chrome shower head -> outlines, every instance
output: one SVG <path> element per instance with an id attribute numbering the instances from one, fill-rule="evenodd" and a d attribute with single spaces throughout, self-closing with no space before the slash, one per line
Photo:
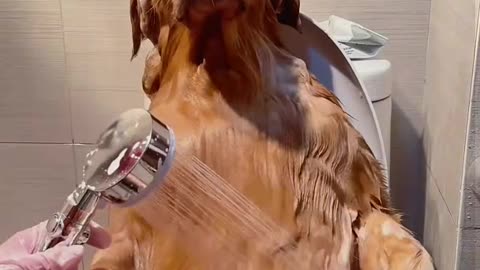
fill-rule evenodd
<path id="1" fill-rule="evenodd" d="M 78 244 L 83 244 L 88 240 L 89 234 L 88 225 L 96 210 L 104 201 L 124 207 L 129 207 L 144 198 L 162 182 L 169 170 L 175 154 L 175 140 L 174 133 L 164 124 L 143 109 L 132 109 L 120 115 L 100 136 L 95 149 L 87 155 L 86 162 L 83 172 L 83 180 L 78 186 L 68 197 L 61 211 L 56 213 L 47 224 L 47 230 L 48 234 L 39 250 L 45 250 L 54 246 L 60 242 L 67 241 L 67 245 Z"/>
<path id="2" fill-rule="evenodd" d="M 162 180 L 168 171 L 173 158 L 175 145 L 174 134 L 169 128 L 143 109 L 134 109 L 124 113 L 111 125 L 101 135 L 94 150 L 88 154 L 83 174 L 85 185 L 91 189 L 101 194 L 103 198 L 110 202 L 124 206 L 130 206 L 142 198 Z"/>

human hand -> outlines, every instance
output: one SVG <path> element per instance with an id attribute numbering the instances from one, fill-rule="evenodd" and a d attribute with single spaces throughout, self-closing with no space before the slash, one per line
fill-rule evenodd
<path id="1" fill-rule="evenodd" d="M 33 227 L 17 233 L 0 246 L 0 270 L 76 270 L 84 254 L 84 246 L 78 245 L 67 246 L 61 243 L 54 247 L 49 249 L 44 252 L 38 252 L 39 247 L 46 235 L 46 221 Z M 98 223 L 90 222 L 91 235 L 88 244 L 101 249 L 107 248 L 110 244 L 111 240 L 109 235 Z"/>

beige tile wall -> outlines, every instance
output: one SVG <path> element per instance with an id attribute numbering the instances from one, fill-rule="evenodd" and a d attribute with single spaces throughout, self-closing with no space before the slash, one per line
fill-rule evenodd
<path id="1" fill-rule="evenodd" d="M 73 187 L 80 168 L 81 158 L 104 125 L 119 112 L 131 107 L 142 106 L 140 78 L 142 71 L 142 56 L 130 63 L 131 42 L 127 0 L 0 0 L 0 7 L 0 137 L 0 167 L 3 173 L 0 181 L 0 215 L 9 217 L 8 225 L 2 220 L 0 242 L 19 228 L 30 225 L 45 218 L 60 205 L 64 195 Z M 302 0 L 302 11 L 318 20 L 322 20 L 333 14 L 352 19 L 389 37 L 390 41 L 383 55 L 392 61 L 394 69 L 394 101 L 392 131 L 392 179 L 398 206 L 407 211 L 407 223 L 417 232 L 423 231 L 423 212 L 410 200 L 401 200 L 403 194 L 415 194 L 417 185 L 423 178 L 420 137 L 423 126 L 422 103 L 430 0 Z"/>
<path id="2" fill-rule="evenodd" d="M 0 212 L 1 218 L 0 243 L 18 229 L 27 227 L 47 218 L 62 205 L 64 199 L 74 188 L 76 181 L 80 179 L 83 158 L 102 129 L 119 113 L 129 108 L 143 106 L 140 78 L 143 71 L 142 51 L 138 60 L 130 61 L 131 48 L 129 19 L 128 15 L 129 1 L 41 0 L 2 0 L 0 4 L 0 126 L 0 167 L 2 174 L 0 181 Z M 106 225 L 108 218 L 103 211 L 97 217 L 98 222 Z M 87 266 L 93 252 L 89 248 L 85 261 Z"/>
<path id="3" fill-rule="evenodd" d="M 58 1 L 51 0 L 31 1 L 7 1 L 0 1 L 0 68 L 1 95 L 0 102 L 0 142 L 57 142 L 66 143 L 70 142 L 71 137 L 68 95 L 68 89 L 64 88 L 65 80 L 65 61 L 62 22 L 62 18 Z"/>
<path id="4" fill-rule="evenodd" d="M 475 59 L 477 29 L 478 1 L 471 0 L 465 1 L 432 0 L 429 42 L 427 57 L 426 82 L 424 103 L 425 111 L 424 143 L 429 173 L 427 188 L 425 235 L 425 244 L 436 256 L 438 269 L 454 269 L 456 262 L 458 233 L 460 225 L 461 205 L 461 195 L 463 179 L 465 156 L 465 150 L 469 109 L 471 101 L 472 82 Z"/>

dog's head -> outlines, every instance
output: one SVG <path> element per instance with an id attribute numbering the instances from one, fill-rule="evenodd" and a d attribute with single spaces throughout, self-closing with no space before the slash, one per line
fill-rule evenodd
<path id="1" fill-rule="evenodd" d="M 300 30 L 300 0 L 130 0 L 130 16 L 132 27 L 133 51 L 132 58 L 136 55 L 140 47 L 141 42 L 145 39 L 149 39 L 156 46 L 159 40 L 160 28 L 165 25 L 170 26 L 177 22 L 184 22 L 192 26 L 199 25 L 211 15 L 215 13 L 221 15 L 225 20 L 233 19 L 237 16 L 243 16 L 252 27 L 263 27 L 265 23 L 271 20 L 273 15 L 278 22 Z"/>
<path id="2" fill-rule="evenodd" d="M 278 24 L 286 24 L 300 31 L 300 7 L 299 0 L 131 0 L 131 10 L 132 34 L 134 47 L 132 58 L 139 51 L 141 41 L 148 38 L 158 50 L 162 60 L 157 63 L 163 67 L 155 69 L 162 73 L 158 75 L 160 82 L 169 77 L 163 73 L 177 74 L 180 67 L 189 66 L 188 62 L 197 65 L 205 63 L 212 68 L 218 70 L 227 68 L 235 71 L 238 76 L 242 78 L 246 87 L 257 89 L 261 84 L 265 73 L 273 68 L 272 62 L 273 50 L 281 45 L 277 30 Z M 145 92 L 155 93 L 157 89 L 151 89 Z"/>

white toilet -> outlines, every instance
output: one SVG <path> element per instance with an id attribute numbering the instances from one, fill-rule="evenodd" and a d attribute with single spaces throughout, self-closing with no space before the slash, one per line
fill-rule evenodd
<path id="1" fill-rule="evenodd" d="M 391 64 L 388 60 L 380 59 L 376 60 L 364 60 L 352 61 L 353 66 L 371 100 L 380 126 L 381 134 L 383 138 L 386 155 L 387 168 L 390 168 L 390 148 L 391 126 L 392 104 L 392 100 L 391 96 L 392 92 L 392 81 Z"/>

